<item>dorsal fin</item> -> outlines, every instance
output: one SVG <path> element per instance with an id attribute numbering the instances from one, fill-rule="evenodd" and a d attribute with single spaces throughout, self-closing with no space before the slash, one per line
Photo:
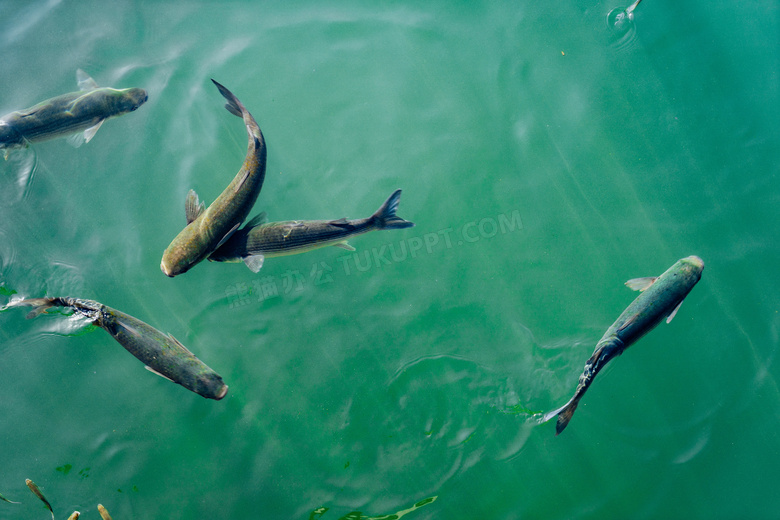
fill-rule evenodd
<path id="1" fill-rule="evenodd" d="M 79 68 L 76 72 L 76 76 L 78 85 L 81 91 L 86 91 L 93 90 L 99 88 L 98 84 L 97 84 L 93 78 L 89 76 L 86 72 Z"/>
<path id="2" fill-rule="evenodd" d="M 167 333 L 166 335 L 174 344 L 175 345 L 179 347 L 189 354 L 194 356 L 190 350 L 188 349 L 171 334 Z"/>
<path id="3" fill-rule="evenodd" d="M 188 225 L 195 220 L 205 209 L 205 204 L 199 201 L 198 196 L 194 190 L 190 189 L 185 200 L 185 212 L 187 223 Z"/>
<path id="4" fill-rule="evenodd" d="M 243 229 L 248 229 L 256 227 L 261 225 L 267 222 L 267 212 L 261 212 L 248 221 L 245 225 Z"/>
<path id="5" fill-rule="evenodd" d="M 657 279 L 657 277 L 645 277 L 641 278 L 637 278 L 629 280 L 624 284 L 632 290 L 643 291 L 650 287 Z"/>

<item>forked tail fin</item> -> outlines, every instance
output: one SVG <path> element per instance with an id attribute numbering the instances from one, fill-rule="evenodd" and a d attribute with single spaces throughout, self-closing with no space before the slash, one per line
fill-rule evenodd
<path id="1" fill-rule="evenodd" d="M 556 416 L 558 416 L 556 424 L 556 436 L 560 434 L 565 429 L 572 417 L 578 405 L 581 395 L 581 394 L 573 397 L 563 406 L 544 415 L 540 421 L 540 423 L 544 423 Z"/>
<path id="2" fill-rule="evenodd" d="M 46 312 L 48 309 L 59 305 L 56 298 L 32 298 L 30 299 L 26 299 L 19 301 L 16 305 L 32 307 L 32 310 L 27 314 L 26 319 L 32 319 Z"/>
<path id="3" fill-rule="evenodd" d="M 399 189 L 394 192 L 372 216 L 377 229 L 401 229 L 415 226 L 415 224 L 409 221 L 404 220 L 396 215 L 397 208 L 400 202 L 401 190 Z"/>

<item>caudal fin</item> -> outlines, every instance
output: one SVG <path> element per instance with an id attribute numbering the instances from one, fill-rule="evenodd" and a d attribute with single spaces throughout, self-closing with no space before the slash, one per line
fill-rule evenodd
<path id="1" fill-rule="evenodd" d="M 566 427 L 570 421 L 579 403 L 579 398 L 575 395 L 570 401 L 560 408 L 547 413 L 543 417 L 540 423 L 545 423 L 557 415 L 556 430 L 556 436 L 560 434 Z"/>
<path id="2" fill-rule="evenodd" d="M 249 135 L 250 146 L 254 146 L 257 149 L 264 149 L 265 145 L 264 138 L 258 124 L 254 118 L 237 97 L 228 89 L 213 79 L 212 81 L 218 89 L 221 94 L 227 101 L 225 108 L 231 113 L 243 119 Z M 263 158 L 263 172 L 265 167 Z"/>
<path id="3" fill-rule="evenodd" d="M 27 306 L 32 307 L 32 310 L 27 314 L 26 319 L 32 319 L 46 312 L 49 308 L 58 306 L 54 298 L 32 298 L 19 301 L 14 305 Z"/>
<path id="4" fill-rule="evenodd" d="M 245 109 L 243 105 L 233 93 L 225 87 L 213 79 L 212 81 L 222 95 L 227 101 L 225 108 L 231 113 L 239 117 L 243 118 L 243 113 Z"/>
<path id="5" fill-rule="evenodd" d="M 396 213 L 400 200 L 402 190 L 399 189 L 394 192 L 372 216 L 376 225 L 377 229 L 400 229 L 412 227 L 416 224 L 405 220 L 397 216 Z"/>

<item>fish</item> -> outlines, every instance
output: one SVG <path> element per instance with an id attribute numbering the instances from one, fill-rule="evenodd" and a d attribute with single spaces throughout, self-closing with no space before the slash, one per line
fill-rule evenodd
<path id="1" fill-rule="evenodd" d="M 250 221 L 240 230 L 235 233 L 219 248 L 209 256 L 209 260 L 220 262 L 243 262 L 255 273 L 261 269 L 265 258 L 297 254 L 328 246 L 334 246 L 353 251 L 347 240 L 352 237 L 372 231 L 384 229 L 401 229 L 414 226 L 414 223 L 407 221 L 396 216 L 401 194 L 401 189 L 394 191 L 374 214 L 367 218 L 354 220 L 341 219 L 337 220 L 304 220 L 264 223 L 265 214 L 261 213 Z"/>
<path id="2" fill-rule="evenodd" d="M 102 519 L 103 520 L 112 520 L 112 518 L 108 512 L 105 508 L 105 507 L 98 503 L 97 508 Z"/>
<path id="3" fill-rule="evenodd" d="M 563 406 L 544 415 L 540 422 L 545 423 L 557 415 L 556 435 L 560 434 L 567 426 L 580 401 L 598 373 L 609 361 L 620 355 L 629 347 L 664 320 L 669 323 L 677 313 L 683 301 L 700 279 L 705 264 L 698 256 L 690 256 L 679 260 L 660 276 L 634 279 L 625 282 L 628 287 L 642 292 L 623 312 L 607 330 L 597 344 L 594 352 L 585 365 L 573 397 Z"/>
<path id="4" fill-rule="evenodd" d="M 19 504 L 20 502 L 13 501 L 8 499 L 1 494 L 0 495 L 0 500 L 4 501 L 8 503 Z"/>
<path id="5" fill-rule="evenodd" d="M 173 277 L 184 273 L 211 254 L 231 236 L 245 220 L 252 208 L 261 190 L 265 176 L 267 151 L 263 135 L 254 118 L 239 100 L 226 87 L 211 79 L 227 102 L 225 107 L 231 113 L 243 119 L 248 135 L 248 146 L 245 160 L 241 168 L 229 185 L 206 210 L 193 189 L 189 191 L 185 201 L 186 227 L 177 235 L 164 252 L 161 263 L 161 271 L 168 276 Z"/>
<path id="6" fill-rule="evenodd" d="M 68 520 L 78 520 L 80 516 L 80 512 L 78 511 L 74 511 L 68 518 Z"/>
<path id="7" fill-rule="evenodd" d="M 170 334 L 164 333 L 136 318 L 95 301 L 66 297 L 49 297 L 19 300 L 13 304 L 32 307 L 26 318 L 34 318 L 53 307 L 64 307 L 88 319 L 94 325 L 103 329 L 127 350 L 144 364 L 147 369 L 206 398 L 217 400 L 224 398 L 229 388 L 217 373 L 206 365 Z"/>
<path id="8" fill-rule="evenodd" d="M 9 113 L 0 118 L 0 146 L 7 160 L 9 149 L 28 147 L 29 144 L 57 138 L 70 136 L 69 142 L 75 146 L 88 142 L 92 139 L 105 120 L 125 114 L 136 110 L 148 100 L 148 94 L 143 88 L 133 88 L 117 89 L 105 87 L 101 88 L 89 75 L 79 68 L 76 75 L 80 91 L 64 94 L 41 102 L 29 108 Z"/>
<path id="9" fill-rule="evenodd" d="M 633 18 L 633 12 L 642 0 L 636 0 L 633 4 L 626 8 L 625 13 L 628 18 L 632 20 Z"/>
<path id="10" fill-rule="evenodd" d="M 54 515 L 52 507 L 35 483 L 29 479 L 25 480 L 27 486 L 32 492 L 34 494 L 44 503 L 50 512 L 53 520 L 54 520 Z"/>

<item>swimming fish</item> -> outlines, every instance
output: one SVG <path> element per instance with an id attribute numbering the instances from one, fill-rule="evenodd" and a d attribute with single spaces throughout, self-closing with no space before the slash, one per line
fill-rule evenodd
<path id="1" fill-rule="evenodd" d="M 258 272 L 262 266 L 265 258 L 303 253 L 326 246 L 335 246 L 354 251 L 353 247 L 348 244 L 347 239 L 371 231 L 383 229 L 400 229 L 414 226 L 414 223 L 402 219 L 396 216 L 401 194 L 401 189 L 395 191 L 373 215 L 367 218 L 355 220 L 342 219 L 329 221 L 323 220 L 311 220 L 262 223 L 265 215 L 261 214 L 250 221 L 240 230 L 235 233 L 218 249 L 210 255 L 209 260 L 224 262 L 236 262 L 243 261 L 254 272 Z"/>
<path id="2" fill-rule="evenodd" d="M 612 359 L 622 354 L 625 350 L 660 323 L 665 317 L 668 324 L 676 314 L 684 299 L 700 279 L 704 265 L 703 261 L 697 256 L 690 256 L 679 260 L 665 272 L 657 277 L 632 279 L 625 283 L 630 289 L 643 291 L 623 312 L 598 342 L 593 355 L 589 358 L 581 375 L 574 396 L 563 407 L 545 414 L 540 422 L 545 422 L 557 415 L 556 435 L 561 433 L 567 426 L 579 402 L 600 370 Z"/>
<path id="3" fill-rule="evenodd" d="M 78 520 L 80 516 L 80 512 L 78 511 L 74 511 L 68 518 L 68 520 Z"/>
<path id="4" fill-rule="evenodd" d="M 230 91 L 212 79 L 220 92 L 228 101 L 225 106 L 230 113 L 243 118 L 248 133 L 248 147 L 245 160 L 242 167 L 233 180 L 217 199 L 205 210 L 196 193 L 190 189 L 185 202 L 186 226 L 171 243 L 164 252 L 161 263 L 161 269 L 167 276 L 172 277 L 185 272 L 212 253 L 234 233 L 246 218 L 254 204 L 261 189 L 265 177 L 267 152 L 264 138 L 254 118 Z"/>
<path id="5" fill-rule="evenodd" d="M 127 350 L 142 362 L 149 370 L 206 398 L 220 400 L 226 395 L 228 388 L 219 375 L 201 361 L 170 334 L 166 334 L 131 316 L 92 300 L 79 299 L 64 297 L 25 299 L 13 304 L 33 307 L 27 318 L 34 318 L 52 307 L 65 307 L 91 320 L 93 324 L 104 329 Z"/>
<path id="6" fill-rule="evenodd" d="M 112 518 L 104 507 L 100 503 L 99 505 L 98 503 L 97 508 L 101 516 L 102 520 L 112 520 Z"/>
<path id="7" fill-rule="evenodd" d="M 4 501 L 8 503 L 18 504 L 21 502 L 12 501 L 8 499 L 1 494 L 0 495 L 0 500 Z"/>
<path id="8" fill-rule="evenodd" d="M 54 520 L 54 515 L 52 507 L 34 482 L 29 479 L 25 480 L 27 486 L 46 506 L 50 512 L 53 520 Z"/>
<path id="9" fill-rule="evenodd" d="M 626 7 L 625 13 L 626 15 L 630 20 L 633 19 L 633 12 L 641 1 L 642 0 L 636 0 L 632 5 L 627 8 Z"/>
<path id="10" fill-rule="evenodd" d="M 28 146 L 28 144 L 71 135 L 70 142 L 76 146 L 91 140 L 105 120 L 134 111 L 147 101 L 148 96 L 145 90 L 138 88 L 115 89 L 106 87 L 100 88 L 94 80 L 80 68 L 76 75 L 80 91 L 61 95 L 44 101 L 32 107 L 7 114 L 0 119 L 0 147 L 7 157 L 9 149 Z"/>

